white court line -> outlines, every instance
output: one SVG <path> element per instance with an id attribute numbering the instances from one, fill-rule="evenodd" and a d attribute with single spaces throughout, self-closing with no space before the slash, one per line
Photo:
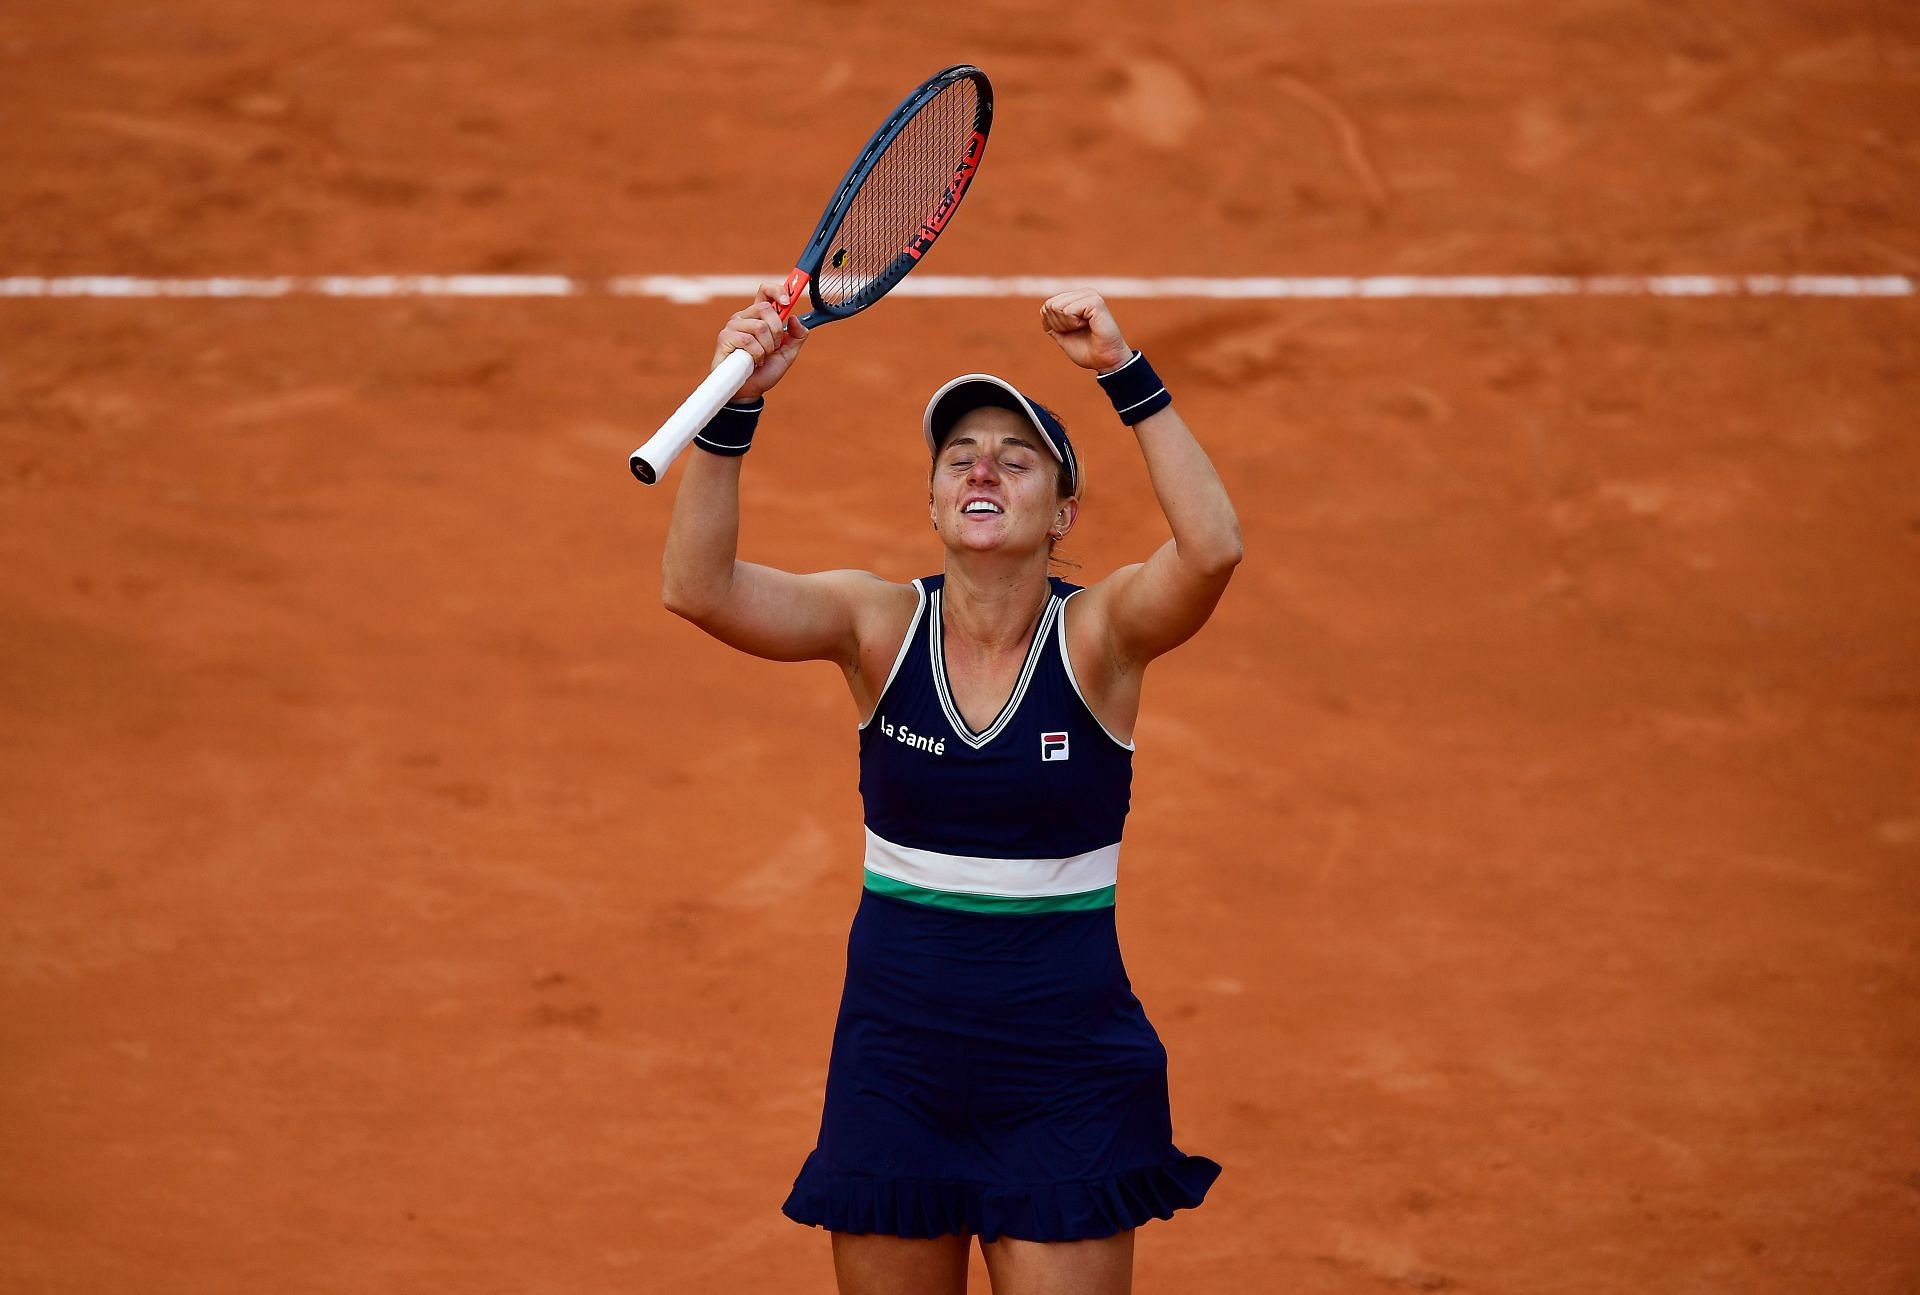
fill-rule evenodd
<path id="1" fill-rule="evenodd" d="M 1345 300 L 1594 297 L 1758 297 L 1891 298 L 1916 296 L 1916 280 L 1906 276 L 1792 275 L 1247 277 L 1243 278 L 1078 276 L 968 277 L 910 276 L 894 289 L 897 295 L 930 298 L 1026 298 L 1046 296 L 1069 287 L 1090 286 L 1110 297 L 1258 300 Z M 543 298 L 608 295 L 694 304 L 752 296 L 761 275 L 652 275 L 583 280 L 560 275 L 385 275 L 245 278 L 143 278 L 120 276 L 0 277 L 0 298 L 276 298 L 299 296 L 354 298 L 474 297 L 491 298 Z"/>
<path id="2" fill-rule="evenodd" d="M 547 297 L 572 295 L 591 288 L 565 276 L 497 275 L 413 276 L 342 276 L 243 278 L 140 278 L 119 276 L 31 277 L 0 278 L 0 297 L 65 298 L 274 298 L 295 295 L 388 298 L 411 297 Z"/>

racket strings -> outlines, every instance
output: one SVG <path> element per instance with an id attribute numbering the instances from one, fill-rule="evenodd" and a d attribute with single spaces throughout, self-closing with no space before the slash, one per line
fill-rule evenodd
<path id="1" fill-rule="evenodd" d="M 856 306 L 865 295 L 884 290 L 913 263 L 907 247 L 944 200 L 980 120 L 980 91 L 972 79 L 962 78 L 942 88 L 905 123 L 883 151 L 853 199 L 828 247 L 813 289 L 828 307 Z"/>

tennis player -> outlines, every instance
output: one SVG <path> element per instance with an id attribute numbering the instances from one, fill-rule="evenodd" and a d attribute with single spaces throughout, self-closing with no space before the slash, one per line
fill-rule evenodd
<path id="1" fill-rule="evenodd" d="M 1165 1050 L 1132 991 L 1117 945 L 1114 908 L 1119 847 L 1130 798 L 1132 743 L 1146 665 L 1192 636 L 1209 618 L 1243 553 L 1237 518 L 1221 481 L 1145 357 L 1127 345 L 1108 305 L 1093 290 L 1067 290 L 1041 305 L 1041 324 L 1071 361 L 1092 372 L 1139 443 L 1172 537 L 1148 558 L 1083 589 L 1050 576 L 1050 555 L 1079 515 L 1082 468 L 1063 424 L 1044 406 L 993 375 L 965 374 L 935 391 L 921 422 L 931 457 L 929 512 L 942 549 L 942 572 L 901 585 L 858 570 L 795 574 L 736 559 L 739 472 L 765 402 L 804 346 L 805 326 L 780 320 L 783 286 L 770 283 L 721 330 L 715 360 L 744 349 L 757 364 L 742 393 L 699 434 L 674 506 L 664 561 L 664 603 L 730 647 L 773 660 L 830 660 L 842 668 L 860 719 L 860 784 L 867 822 L 864 887 L 850 933 L 846 979 L 832 1046 L 819 1136 L 782 1209 L 797 1222 L 827 1228 L 842 1295 L 965 1295 L 970 1238 L 978 1237 L 996 1295 L 1062 1291 L 1115 1295 L 1130 1290 L 1135 1227 L 1200 1203 L 1221 1167 L 1172 1143 Z"/>

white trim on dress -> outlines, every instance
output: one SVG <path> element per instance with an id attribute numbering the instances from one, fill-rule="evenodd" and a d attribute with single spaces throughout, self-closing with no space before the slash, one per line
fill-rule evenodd
<path id="1" fill-rule="evenodd" d="M 1120 740 L 1111 732 L 1086 700 L 1078 682 L 1071 660 L 1066 639 L 1066 604 L 1085 589 L 1077 589 L 1062 600 L 1062 608 L 1057 620 L 1058 647 L 1061 660 L 1071 687 L 1089 716 L 1106 736 L 1118 746 L 1133 753 L 1137 749 L 1134 742 Z"/>
<path id="2" fill-rule="evenodd" d="M 879 875 L 921 888 L 1006 897 L 1036 897 L 1084 893 L 1117 884 L 1119 842 L 1071 857 L 1039 859 L 1003 859 L 949 854 L 901 846 L 866 830 L 865 867 Z"/>
<path id="3" fill-rule="evenodd" d="M 911 647 L 919 624 L 927 604 L 927 593 L 918 577 L 910 581 L 917 594 L 916 608 L 882 688 L 877 695 L 873 708 L 868 717 L 859 724 L 858 731 L 864 731 L 878 715 L 887 693 L 898 674 Z"/>
<path id="4" fill-rule="evenodd" d="M 1052 622 L 1056 618 L 1062 599 L 1051 593 L 1036 627 L 1022 671 L 1008 700 L 991 726 L 986 730 L 977 734 L 968 726 L 950 695 L 944 661 L 942 602 L 942 589 L 932 591 L 929 604 L 930 662 L 936 693 L 950 726 L 957 738 L 976 750 L 985 747 L 1009 725 L 1019 706 L 1037 669 Z"/>

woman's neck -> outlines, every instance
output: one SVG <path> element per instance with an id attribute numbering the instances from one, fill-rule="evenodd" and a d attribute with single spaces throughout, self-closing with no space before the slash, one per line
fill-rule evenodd
<path id="1" fill-rule="evenodd" d="M 943 585 L 944 630 L 949 636 L 962 635 L 975 646 L 990 650 L 1022 650 L 1051 590 L 1045 565 L 1023 564 L 1019 567 L 958 561 L 949 553 Z"/>

